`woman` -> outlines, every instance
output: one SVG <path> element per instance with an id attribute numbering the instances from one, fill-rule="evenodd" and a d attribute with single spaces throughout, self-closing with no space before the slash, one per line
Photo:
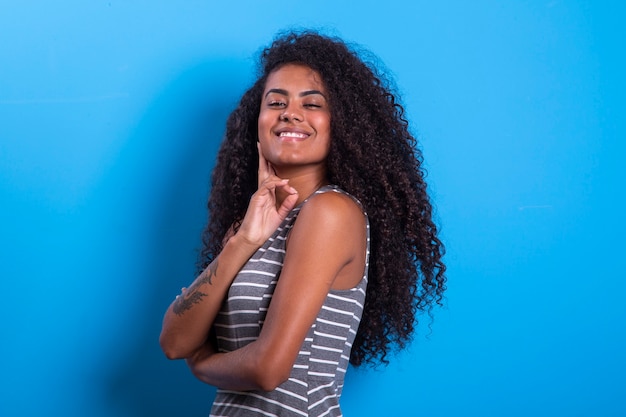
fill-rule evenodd
<path id="1" fill-rule="evenodd" d="M 210 219 L 205 231 L 198 278 L 178 296 L 166 312 L 160 342 L 168 358 L 185 358 L 195 377 L 219 388 L 210 414 L 217 416 L 260 415 L 341 415 L 339 402 L 348 361 L 354 365 L 387 361 L 386 356 L 393 348 L 403 348 L 412 336 L 417 311 L 430 311 L 434 303 L 440 303 L 445 286 L 443 248 L 433 221 L 421 164 L 422 159 L 399 104 L 378 75 L 341 41 L 308 31 L 281 36 L 261 54 L 261 74 L 228 119 L 226 133 L 213 175 L 209 203 Z"/>

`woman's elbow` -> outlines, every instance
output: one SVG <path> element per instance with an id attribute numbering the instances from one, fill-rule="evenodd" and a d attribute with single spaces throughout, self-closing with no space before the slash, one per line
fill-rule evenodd
<path id="1" fill-rule="evenodd" d="M 269 358 L 263 358 L 261 355 L 255 367 L 254 376 L 255 381 L 259 388 L 259 389 L 267 392 L 272 391 L 275 389 L 289 378 L 293 365 L 284 363 L 283 361 L 278 360 L 273 360 Z"/>
<path id="2" fill-rule="evenodd" d="M 162 346 L 162 349 L 167 359 L 173 360 L 182 359 L 186 358 L 188 356 L 178 351 L 177 350 L 165 347 Z"/>
<path id="3" fill-rule="evenodd" d="M 274 390 L 289 378 L 289 373 L 286 374 L 273 371 L 271 371 L 257 376 L 257 384 L 260 390 L 268 392 Z"/>
<path id="4" fill-rule="evenodd" d="M 189 357 L 194 351 L 194 349 L 185 347 L 185 346 L 174 338 L 168 336 L 162 332 L 159 339 L 159 343 L 162 350 L 167 358 L 171 360 L 179 359 L 183 359 Z"/>

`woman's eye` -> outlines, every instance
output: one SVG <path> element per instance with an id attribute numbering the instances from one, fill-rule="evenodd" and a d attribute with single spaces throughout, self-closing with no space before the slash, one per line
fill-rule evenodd
<path id="1" fill-rule="evenodd" d="M 273 107 L 282 107 L 286 104 L 284 102 L 278 101 L 270 101 L 268 104 L 268 106 Z"/>
<path id="2" fill-rule="evenodd" d="M 320 108 L 321 106 L 317 104 L 313 103 L 308 103 L 303 105 L 305 106 L 303 107 L 310 108 Z"/>

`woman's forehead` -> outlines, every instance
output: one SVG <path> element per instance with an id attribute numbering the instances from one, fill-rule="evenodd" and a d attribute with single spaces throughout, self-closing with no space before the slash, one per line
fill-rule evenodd
<path id="1" fill-rule="evenodd" d="M 265 92 L 273 88 L 287 88 L 285 87 L 308 89 L 314 89 L 322 91 L 325 91 L 324 83 L 320 74 L 315 70 L 303 64 L 295 63 L 290 63 L 277 68 L 268 75 L 265 85 Z"/>

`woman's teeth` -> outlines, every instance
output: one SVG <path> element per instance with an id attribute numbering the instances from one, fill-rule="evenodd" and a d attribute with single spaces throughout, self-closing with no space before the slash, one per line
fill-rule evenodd
<path id="1" fill-rule="evenodd" d="M 281 132 L 279 136 L 281 137 L 300 138 L 306 138 L 307 136 L 306 134 L 294 132 Z"/>

